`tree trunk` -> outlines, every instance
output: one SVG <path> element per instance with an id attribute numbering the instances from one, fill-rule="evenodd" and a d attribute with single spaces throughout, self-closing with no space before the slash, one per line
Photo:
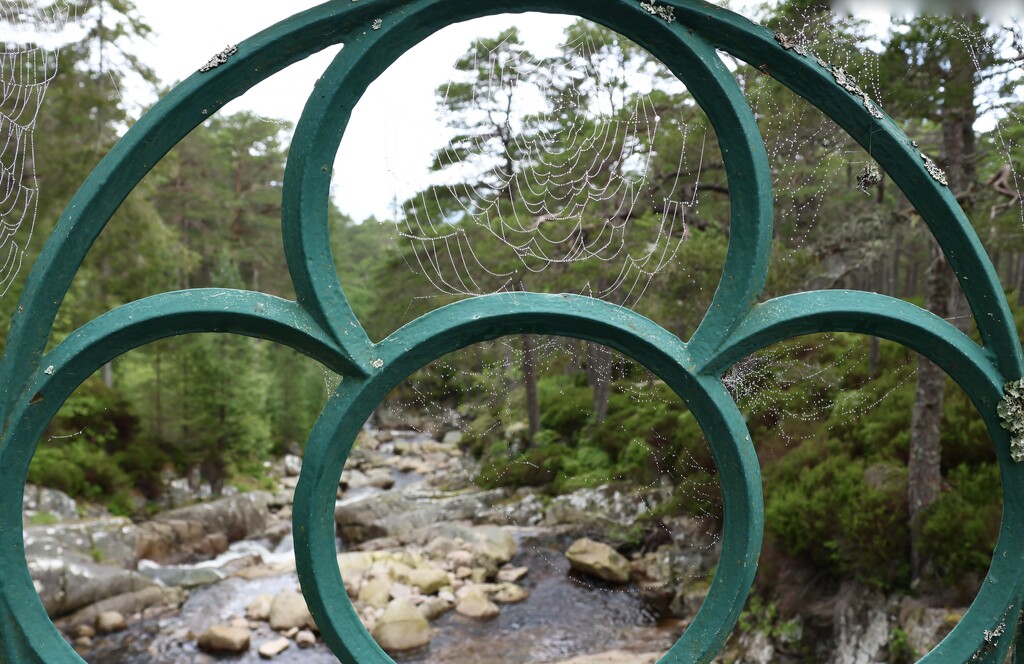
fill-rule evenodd
<path id="1" fill-rule="evenodd" d="M 528 429 L 531 442 L 539 431 L 541 414 L 537 391 L 537 382 L 533 351 L 533 346 L 531 337 L 525 334 L 521 336 L 523 354 L 522 355 L 522 370 L 526 399 L 528 422 Z"/>
<path id="2" fill-rule="evenodd" d="M 912 418 L 908 473 L 908 495 L 911 541 L 911 559 L 913 580 L 921 580 L 928 563 L 921 552 L 921 538 L 925 515 L 938 498 L 941 484 L 941 427 L 945 373 L 923 357 L 919 359 L 915 402 Z M 969 191 L 975 177 L 975 139 L 973 126 L 976 119 L 975 98 L 975 68 L 966 44 L 953 39 L 949 48 L 949 76 L 945 84 L 942 112 L 942 155 L 949 189 L 956 195 Z M 926 275 L 925 307 L 942 318 L 968 310 L 963 293 L 936 243 L 930 237 L 931 259 Z M 962 329 L 970 325 L 970 318 L 956 318 L 953 323 Z"/>
<path id="3" fill-rule="evenodd" d="M 899 282 L 899 277 L 902 246 L 902 231 L 897 229 L 895 233 L 893 248 L 889 288 L 889 294 L 894 297 L 900 297 Z"/>
<path id="4" fill-rule="evenodd" d="M 923 524 L 923 517 L 938 498 L 941 482 L 941 451 L 940 444 L 945 375 L 939 367 L 919 355 L 915 401 L 912 416 L 908 470 L 908 498 L 911 540 L 911 562 L 913 579 L 920 579 L 927 563 L 920 551 L 920 540 Z M 949 298 L 949 286 L 950 280 L 945 259 L 938 247 L 932 244 L 932 260 L 927 272 L 926 308 L 941 317 L 946 317 Z"/>

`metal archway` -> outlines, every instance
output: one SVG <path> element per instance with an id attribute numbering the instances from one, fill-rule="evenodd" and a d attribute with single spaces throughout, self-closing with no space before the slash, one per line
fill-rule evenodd
<path id="1" fill-rule="evenodd" d="M 22 531 L 22 488 L 41 432 L 70 393 L 106 361 L 156 339 L 190 332 L 227 332 L 281 342 L 320 361 L 345 377 L 313 428 L 296 494 L 294 526 L 298 572 L 306 599 L 328 645 L 344 663 L 392 662 L 362 627 L 347 597 L 335 559 L 333 508 L 335 489 L 359 425 L 393 385 L 437 356 L 479 341 L 524 331 L 585 338 L 614 347 L 656 371 L 688 405 L 706 433 L 721 476 L 725 512 L 722 557 L 706 601 L 691 625 L 661 662 L 708 662 L 720 651 L 740 614 L 754 576 L 764 526 L 760 476 L 752 441 L 719 376 L 741 357 L 783 339 L 812 332 L 855 331 L 893 339 L 931 359 L 960 384 L 983 416 L 997 451 L 1005 506 L 999 540 L 984 587 L 957 626 L 922 662 L 1002 662 L 1016 634 L 1024 579 L 1024 470 L 1010 458 L 1010 440 L 995 411 L 1005 384 L 1024 375 L 1024 358 L 998 279 L 966 217 L 915 146 L 877 106 L 826 65 L 791 48 L 771 32 L 735 14 L 699 0 L 497 0 L 486 5 L 468 0 L 333 0 L 262 31 L 179 85 L 144 116 L 100 163 L 70 203 L 34 267 L 16 313 L 0 369 L 0 657 L 9 662 L 81 662 L 49 620 L 28 575 Z M 331 167 L 351 111 L 366 87 L 406 50 L 445 25 L 485 15 L 527 11 L 574 14 L 600 23 L 643 45 L 680 77 L 712 120 L 726 163 L 731 194 L 732 232 L 723 276 L 704 321 L 687 343 L 630 310 L 585 297 L 524 293 L 473 298 L 431 312 L 374 345 L 344 299 L 327 242 L 327 199 Z M 159 294 L 118 308 L 82 326 L 49 353 L 43 354 L 58 308 L 86 252 L 119 205 L 144 176 L 181 138 L 230 100 L 294 62 L 337 42 L 345 45 L 311 94 L 294 136 L 285 177 L 282 220 L 287 260 L 297 295 L 295 303 L 248 290 L 205 289 Z M 982 346 L 928 311 L 886 296 L 857 291 L 821 291 L 782 297 L 759 304 L 767 272 L 772 225 L 771 179 L 764 147 L 749 106 L 715 50 L 719 48 L 765 71 L 829 115 L 873 156 L 921 213 L 962 284 L 982 338 Z"/>

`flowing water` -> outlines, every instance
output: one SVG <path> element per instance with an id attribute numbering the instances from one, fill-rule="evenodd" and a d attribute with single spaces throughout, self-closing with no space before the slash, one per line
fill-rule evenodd
<path id="1" fill-rule="evenodd" d="M 532 592 L 526 602 L 502 605 L 502 613 L 492 621 L 481 622 L 450 612 L 431 623 L 436 634 L 427 648 L 394 657 L 399 664 L 441 663 L 477 664 L 557 662 L 575 655 L 622 647 L 665 651 L 678 635 L 678 624 L 659 624 L 640 599 L 630 592 L 603 587 L 571 574 L 557 540 L 520 538 L 520 553 L 512 563 L 530 568 L 530 573 L 521 583 Z M 193 590 L 178 615 L 142 621 L 125 632 L 105 638 L 84 656 L 95 664 L 130 663 L 183 664 L 187 662 L 229 661 L 250 664 L 263 661 L 255 652 L 259 645 L 278 636 L 265 622 L 253 631 L 250 652 L 239 656 L 214 658 L 197 650 L 194 638 L 211 625 L 244 615 L 246 605 L 259 595 L 299 588 L 293 572 L 252 580 L 236 577 Z M 291 540 L 289 536 L 271 550 L 265 542 L 238 542 L 218 560 L 199 564 L 206 567 L 258 552 L 267 564 L 286 563 L 291 559 Z M 332 663 L 338 660 L 321 642 L 305 651 L 293 646 L 274 658 L 274 662 Z"/>
<path id="2" fill-rule="evenodd" d="M 426 648 L 394 656 L 398 664 L 444 663 L 475 664 L 495 663 L 516 664 L 558 662 L 574 656 L 620 648 L 647 652 L 668 650 L 682 629 L 678 623 L 660 624 L 635 592 L 604 586 L 571 573 L 563 553 L 572 541 L 549 528 L 521 528 L 515 533 L 519 551 L 511 564 L 529 568 L 529 574 L 519 583 L 530 590 L 530 598 L 518 604 L 502 604 L 500 616 L 485 623 L 451 612 L 431 622 L 434 637 Z M 283 590 L 298 589 L 290 534 L 276 544 L 263 540 L 236 542 L 217 560 L 158 571 L 180 577 L 204 568 L 216 569 L 232 560 L 259 555 L 263 566 L 277 572 L 257 578 L 231 576 L 217 583 L 193 589 L 179 611 L 134 623 L 128 630 L 98 639 L 84 658 L 96 664 L 170 664 L 223 661 L 251 664 L 262 661 L 256 651 L 262 643 L 279 637 L 265 622 L 251 623 L 252 640 L 248 654 L 216 658 L 198 651 L 195 638 L 209 627 L 245 615 L 245 607 L 260 595 L 274 595 Z M 338 661 L 322 642 L 304 651 L 293 645 L 273 660 L 277 662 L 329 663 Z M 395 491 L 418 489 L 422 476 L 394 471 Z M 363 487 L 346 493 L 345 502 L 359 501 L 381 490 Z M 339 551 L 345 547 L 339 539 Z"/>

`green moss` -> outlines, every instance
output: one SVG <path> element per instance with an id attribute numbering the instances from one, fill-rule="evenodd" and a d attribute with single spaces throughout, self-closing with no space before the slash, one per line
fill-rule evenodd
<path id="1" fill-rule="evenodd" d="M 52 525 L 59 522 L 59 518 L 50 512 L 46 511 L 41 511 L 32 516 L 30 520 L 31 525 Z"/>

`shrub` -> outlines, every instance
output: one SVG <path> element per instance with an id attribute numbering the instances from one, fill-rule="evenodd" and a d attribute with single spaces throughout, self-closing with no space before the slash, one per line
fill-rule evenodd
<path id="1" fill-rule="evenodd" d="M 922 530 L 921 551 L 932 567 L 936 580 L 948 585 L 954 585 L 966 579 L 981 579 L 987 571 L 998 534 L 1002 509 L 1001 490 L 998 466 L 993 463 L 975 467 L 962 464 L 946 476 L 951 490 L 943 492 L 927 513 Z"/>
<path id="2" fill-rule="evenodd" d="M 884 588 L 892 587 L 906 582 L 908 571 L 909 532 L 907 528 L 906 469 L 899 465 L 880 463 L 867 465 L 864 460 L 851 458 L 836 442 L 808 441 L 766 470 L 766 524 L 770 535 L 786 554 L 802 557 L 834 576 L 854 576 L 862 581 Z"/>

